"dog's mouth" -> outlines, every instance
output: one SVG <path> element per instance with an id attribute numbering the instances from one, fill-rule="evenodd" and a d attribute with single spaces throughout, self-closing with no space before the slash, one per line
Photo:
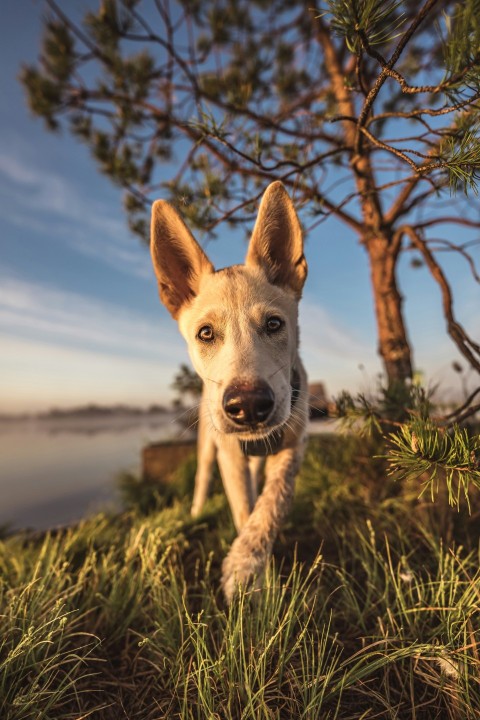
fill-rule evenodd
<path id="1" fill-rule="evenodd" d="M 236 433 L 236 435 L 239 440 L 241 448 L 244 454 L 248 456 L 264 456 L 276 454 L 283 446 L 284 433 L 285 423 L 266 428 L 256 429 L 250 432 Z"/>
<path id="2" fill-rule="evenodd" d="M 278 413 L 274 412 L 267 420 L 259 423 L 243 424 L 236 423 L 222 413 L 214 413 L 210 412 L 211 425 L 215 431 L 221 435 L 231 436 L 236 438 L 240 441 L 267 441 L 277 433 L 282 431 L 289 418 L 278 418 Z"/>
<path id="3" fill-rule="evenodd" d="M 222 432 L 225 434 L 234 435 L 241 441 L 250 441 L 267 442 L 272 439 L 277 434 L 282 432 L 286 421 L 283 422 L 270 424 L 264 423 L 260 425 L 254 425 L 241 428 L 230 424 Z"/>
<path id="4" fill-rule="evenodd" d="M 276 454 L 283 448 L 284 436 L 284 432 L 287 426 L 289 418 L 287 418 L 281 422 L 258 424 L 254 426 L 239 428 L 241 427 L 229 426 L 217 431 L 222 434 L 233 436 L 238 440 L 244 456 L 267 456 Z"/>

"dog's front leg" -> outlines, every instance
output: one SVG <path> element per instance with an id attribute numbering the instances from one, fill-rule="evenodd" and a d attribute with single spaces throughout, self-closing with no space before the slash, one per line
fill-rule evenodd
<path id="1" fill-rule="evenodd" d="M 252 511 L 254 503 L 247 457 L 243 453 L 237 440 L 233 438 L 224 438 L 218 442 L 217 459 L 222 480 L 230 507 L 237 532 L 241 531 Z"/>
<path id="2" fill-rule="evenodd" d="M 265 458 L 261 456 L 253 456 L 249 458 L 248 462 L 250 474 L 250 479 L 251 489 L 253 501 L 253 505 L 255 505 L 258 495 L 258 489 L 263 470 L 265 463 Z"/>
<path id="3" fill-rule="evenodd" d="M 204 392 L 199 411 L 199 420 L 197 446 L 197 467 L 193 500 L 191 511 L 192 517 L 197 517 L 201 512 L 208 495 L 211 482 L 212 472 L 216 454 L 216 446 L 214 436 L 214 431 L 208 413 L 208 400 L 205 391 Z"/>
<path id="4" fill-rule="evenodd" d="M 195 483 L 193 501 L 191 509 L 191 513 L 193 517 L 197 517 L 201 512 L 208 495 L 211 482 L 213 465 L 215 461 L 216 449 L 213 437 L 207 435 L 202 443 L 198 442 L 198 458 L 197 471 L 195 477 Z"/>
<path id="5" fill-rule="evenodd" d="M 262 575 L 280 526 L 288 512 L 292 502 L 295 480 L 303 455 L 303 442 L 300 447 L 286 448 L 274 456 L 267 457 L 266 476 L 264 489 L 240 534 L 233 543 L 229 553 L 223 563 L 222 585 L 226 599 L 230 603 L 238 584 L 245 584 Z"/>

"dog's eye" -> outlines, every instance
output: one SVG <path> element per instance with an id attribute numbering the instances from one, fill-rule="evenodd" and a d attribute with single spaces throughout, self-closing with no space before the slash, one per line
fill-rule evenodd
<path id="1" fill-rule="evenodd" d="M 284 323 L 280 318 L 276 316 L 272 316 L 267 319 L 266 324 L 266 328 L 268 333 L 274 333 L 279 331 L 283 327 Z"/>
<path id="2" fill-rule="evenodd" d="M 212 342 L 214 339 L 214 332 L 212 326 L 206 325 L 201 327 L 197 334 L 197 338 L 203 342 Z"/>

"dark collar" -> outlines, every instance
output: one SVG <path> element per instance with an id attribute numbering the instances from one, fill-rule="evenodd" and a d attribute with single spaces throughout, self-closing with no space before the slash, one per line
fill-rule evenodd
<path id="1" fill-rule="evenodd" d="M 283 428 L 280 428 L 265 439 L 251 440 L 239 440 L 243 454 L 247 456 L 267 456 L 277 454 L 283 448 L 284 434 Z M 300 376 L 297 370 L 294 368 L 291 375 L 291 412 L 298 400 L 300 392 Z"/>

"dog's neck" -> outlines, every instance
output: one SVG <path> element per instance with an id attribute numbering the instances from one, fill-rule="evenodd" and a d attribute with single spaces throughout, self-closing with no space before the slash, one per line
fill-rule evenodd
<path id="1" fill-rule="evenodd" d="M 264 456 L 275 455 L 283 448 L 284 434 L 283 429 L 280 429 L 271 434 L 268 439 L 250 440 L 241 440 L 240 443 L 242 451 L 246 456 Z M 298 400 L 301 387 L 300 375 L 294 367 L 291 374 L 291 410 L 292 412 Z"/>

